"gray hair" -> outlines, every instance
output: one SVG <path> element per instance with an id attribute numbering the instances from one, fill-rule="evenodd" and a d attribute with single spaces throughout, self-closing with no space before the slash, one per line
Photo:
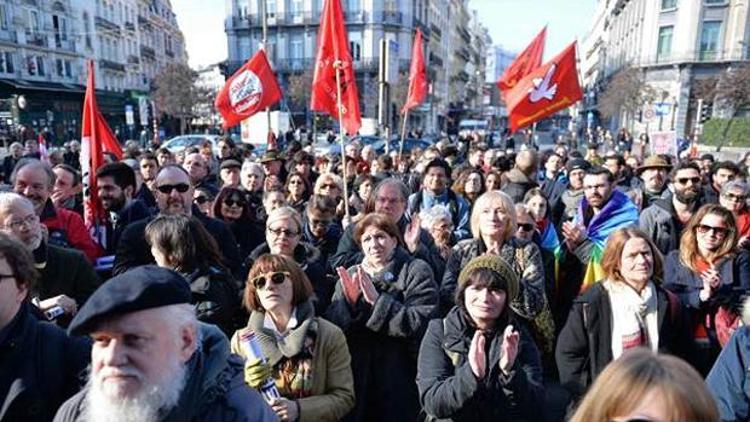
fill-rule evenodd
<path id="1" fill-rule="evenodd" d="M 261 175 L 265 175 L 263 168 L 259 163 L 248 160 L 245 160 L 242 165 L 241 172 L 244 173 L 248 171 L 251 171 L 255 173 L 260 173 Z"/>
<path id="2" fill-rule="evenodd" d="M 419 214 L 421 221 L 421 227 L 426 230 L 428 230 L 438 221 L 443 220 L 447 220 L 452 226 L 452 217 L 448 205 L 436 204 L 430 208 L 422 210 Z"/>
<path id="3" fill-rule="evenodd" d="M 22 205 L 34 211 L 34 206 L 32 202 L 28 199 L 22 195 L 18 194 L 14 192 L 0 192 L 0 212 L 9 208 L 15 205 Z"/>
<path id="4" fill-rule="evenodd" d="M 392 186 L 396 187 L 401 194 L 404 200 L 407 201 L 411 193 L 410 190 L 403 181 L 399 179 L 394 177 L 390 177 L 383 180 L 374 188 L 371 195 L 375 196 L 379 193 L 382 188 L 388 186 Z"/>
<path id="5" fill-rule="evenodd" d="M 282 206 L 270 212 L 267 218 L 266 223 L 266 228 L 270 227 L 270 224 L 276 221 L 284 219 L 291 219 L 297 226 L 297 228 L 300 232 L 302 229 L 302 219 L 300 213 L 293 208 L 289 206 Z"/>
<path id="6" fill-rule="evenodd" d="M 720 194 L 724 195 L 728 193 L 732 190 L 741 190 L 743 196 L 747 196 L 750 192 L 750 188 L 747 183 L 737 180 L 733 180 L 723 184 Z"/>
<path id="7" fill-rule="evenodd" d="M 18 172 L 24 167 L 31 166 L 35 169 L 41 168 L 45 172 L 48 177 L 49 184 L 48 187 L 54 186 L 57 177 L 50 166 L 35 158 L 27 158 L 29 157 L 20 159 L 14 168 L 10 177 L 11 185 L 15 185 L 16 180 Z"/>

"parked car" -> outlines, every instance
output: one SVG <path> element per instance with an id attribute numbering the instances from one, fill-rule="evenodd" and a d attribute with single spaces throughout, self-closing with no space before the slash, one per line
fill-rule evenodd
<path id="1" fill-rule="evenodd" d="M 218 156 L 220 150 L 218 146 L 219 139 L 219 135 L 191 134 L 189 135 L 183 135 L 177 136 L 166 141 L 162 146 L 166 148 L 174 154 L 179 153 L 190 147 L 199 147 L 207 140 L 211 142 L 213 151 L 215 156 Z"/>
<path id="2" fill-rule="evenodd" d="M 426 149 L 428 147 L 434 144 L 425 139 L 405 138 L 403 152 L 406 153 L 410 153 L 414 149 L 418 148 L 422 150 Z M 392 138 L 389 144 L 390 152 L 398 152 L 400 147 L 400 138 Z M 378 155 L 385 153 L 385 141 L 381 140 L 373 144 L 374 149 Z"/>
<path id="3" fill-rule="evenodd" d="M 347 145 L 358 140 L 362 146 L 367 145 L 371 145 L 375 146 L 379 142 L 383 142 L 382 138 L 377 136 L 360 136 L 359 135 L 347 139 L 345 143 Z M 341 155 L 341 149 L 339 140 L 337 138 L 336 142 L 330 145 L 327 150 L 327 155 Z"/>

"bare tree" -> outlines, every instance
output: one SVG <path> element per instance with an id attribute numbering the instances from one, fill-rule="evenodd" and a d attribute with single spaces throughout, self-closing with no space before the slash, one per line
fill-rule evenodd
<path id="1" fill-rule="evenodd" d="M 644 103 L 651 102 L 656 98 L 656 93 L 653 88 L 646 84 L 639 69 L 633 68 L 626 68 L 614 74 L 599 98 L 597 107 L 602 117 L 609 118 L 618 116 L 624 111 L 631 115 L 636 114 L 642 107 Z"/>
<path id="2" fill-rule="evenodd" d="M 180 133 L 184 135 L 187 119 L 193 115 L 193 105 L 197 102 L 199 95 L 196 85 L 198 74 L 183 63 L 170 63 L 156 76 L 153 83 L 154 87 L 152 95 L 156 104 L 156 108 L 160 115 L 167 115 L 180 119 Z"/>
<path id="3" fill-rule="evenodd" d="M 288 98 L 296 107 L 307 108 L 309 104 L 311 89 L 313 78 L 313 67 L 308 67 L 302 72 L 292 74 L 288 76 L 288 88 L 286 94 Z"/>

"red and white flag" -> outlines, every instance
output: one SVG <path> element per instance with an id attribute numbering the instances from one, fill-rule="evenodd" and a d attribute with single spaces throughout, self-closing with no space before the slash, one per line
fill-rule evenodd
<path id="1" fill-rule="evenodd" d="M 546 25 L 530 43 L 514 60 L 506 69 L 501 77 L 496 83 L 504 99 L 509 91 L 524 77 L 536 69 L 541 66 L 546 40 Z"/>
<path id="2" fill-rule="evenodd" d="M 506 102 L 512 131 L 516 132 L 520 128 L 527 126 L 575 103 L 582 98 L 583 94 L 579 84 L 576 57 L 576 43 L 573 42 L 554 58 L 523 78 L 506 95 Z"/>
<path id="3" fill-rule="evenodd" d="M 46 139 L 44 137 L 42 133 L 41 132 L 38 136 L 38 148 L 40 156 L 40 160 L 48 164 L 50 163 L 49 158 L 47 147 Z"/>
<path id="4" fill-rule="evenodd" d="M 355 135 L 361 126 L 361 119 L 358 94 L 354 71 L 352 58 L 350 53 L 340 0 L 325 0 L 318 35 L 318 47 L 312 89 L 310 110 L 326 112 L 336 120 L 340 117 L 343 123 L 343 130 L 349 135 Z M 339 64 L 341 116 L 339 116 L 339 102 L 335 63 Z"/>
<path id="5" fill-rule="evenodd" d="M 80 157 L 84 202 L 84 219 L 87 226 L 92 231 L 104 217 L 104 212 L 98 199 L 96 177 L 96 170 L 104 164 L 104 152 L 113 153 L 118 159 L 122 159 L 122 150 L 120 145 L 99 110 L 95 94 L 95 84 L 94 65 L 92 61 L 87 60 L 88 75 L 87 86 L 83 106 L 81 150 Z M 95 237 L 99 242 L 99 238 L 95 233 Z"/>
<path id="6" fill-rule="evenodd" d="M 428 88 L 424 59 L 422 36 L 421 30 L 417 28 L 413 46 L 409 78 L 409 86 L 407 99 L 401 111 L 402 114 L 411 109 L 417 106 L 423 102 L 426 96 Z"/>
<path id="7" fill-rule="evenodd" d="M 229 78 L 215 100 L 214 106 L 221 113 L 224 120 L 223 125 L 224 129 L 234 126 L 243 120 L 276 103 L 283 97 L 275 75 L 271 67 L 264 50 L 260 50 Z"/>

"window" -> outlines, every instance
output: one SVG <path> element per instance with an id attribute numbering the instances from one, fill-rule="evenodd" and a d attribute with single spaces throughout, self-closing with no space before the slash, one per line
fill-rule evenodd
<path id="1" fill-rule="evenodd" d="M 11 52 L 7 51 L 4 52 L 0 51 L 0 73 L 14 73 L 13 56 Z"/>
<path id="2" fill-rule="evenodd" d="M 352 58 L 353 61 L 359 61 L 361 58 L 361 46 L 359 42 L 360 41 L 350 41 L 349 44 L 350 51 Z"/>
<path id="3" fill-rule="evenodd" d="M 61 49 L 63 41 L 67 41 L 67 23 L 65 18 L 57 15 L 53 15 L 53 24 L 54 30 L 55 46 Z"/>
<path id="4" fill-rule="evenodd" d="M 45 74 L 45 70 L 44 61 L 43 57 L 39 56 L 36 56 L 36 60 L 38 75 L 40 76 L 44 76 Z"/>
<path id="5" fill-rule="evenodd" d="M 727 3 L 727 0 L 703 0 L 703 3 L 709 5 L 722 5 Z"/>
<path id="6" fill-rule="evenodd" d="M 303 1 L 301 0 L 291 0 L 290 7 L 290 13 L 294 16 L 298 16 L 302 14 L 303 10 Z"/>
<path id="7" fill-rule="evenodd" d="M 277 4 L 276 0 L 267 0 L 266 3 L 266 13 L 268 18 L 275 18 L 277 11 Z"/>
<path id="8" fill-rule="evenodd" d="M 73 77 L 72 76 L 72 69 L 71 62 L 70 60 L 66 60 L 64 61 L 65 71 L 65 76 L 69 78 Z"/>
<path id="9" fill-rule="evenodd" d="M 699 60 L 712 60 L 717 58 L 718 47 L 719 43 L 719 37 L 722 21 L 704 21 L 702 25 L 699 49 Z"/>
<path id="10" fill-rule="evenodd" d="M 3 3 L 4 4 L 0 4 L 0 29 L 7 30 L 8 28 L 7 6 L 7 5 Z"/>
<path id="11" fill-rule="evenodd" d="M 664 61 L 670 58 L 673 33 L 674 26 L 664 26 L 659 29 L 658 41 L 657 50 L 657 61 Z"/>
<path id="12" fill-rule="evenodd" d="M 56 64 L 57 74 L 59 77 L 63 77 L 64 75 L 64 64 L 62 59 L 56 59 Z"/>
<path id="13" fill-rule="evenodd" d="M 39 14 L 38 11 L 29 9 L 28 13 L 29 23 L 29 28 L 31 33 L 35 33 L 39 32 L 40 28 Z"/>
<path id="14" fill-rule="evenodd" d="M 84 12 L 83 15 L 83 19 L 85 38 L 85 44 L 86 48 L 92 48 L 92 41 L 90 27 L 89 17 L 88 13 Z"/>
<path id="15" fill-rule="evenodd" d="M 302 69 L 303 65 L 303 57 L 304 59 L 303 50 L 303 45 L 301 37 L 297 37 L 292 39 L 290 45 L 290 50 L 292 61 L 292 68 L 296 70 Z"/>
<path id="16" fill-rule="evenodd" d="M 663 10 L 676 8 L 677 4 L 677 0 L 661 0 L 661 9 Z"/>

